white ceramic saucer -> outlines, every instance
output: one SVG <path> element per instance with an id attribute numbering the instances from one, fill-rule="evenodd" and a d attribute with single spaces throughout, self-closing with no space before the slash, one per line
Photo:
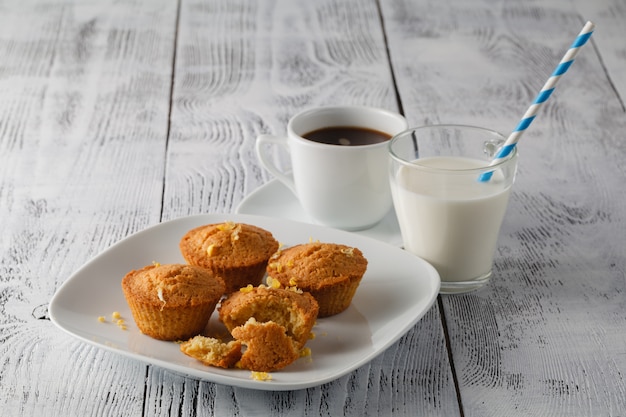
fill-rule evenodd
<path id="1" fill-rule="evenodd" d="M 236 210 L 236 213 L 258 215 L 309 223 L 318 224 L 306 214 L 303 208 L 294 194 L 278 180 L 271 180 L 248 195 L 239 205 Z M 396 246 L 401 247 L 403 244 L 397 219 L 393 208 L 379 223 L 369 229 L 352 232 L 358 234 L 376 239 L 390 244 Z"/>

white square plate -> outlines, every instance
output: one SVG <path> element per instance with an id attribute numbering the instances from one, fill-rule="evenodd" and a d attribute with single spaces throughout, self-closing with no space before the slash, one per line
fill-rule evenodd
<path id="1" fill-rule="evenodd" d="M 262 390 L 295 390 L 319 385 L 343 376 L 371 360 L 400 338 L 429 310 L 437 296 L 440 285 L 439 275 L 431 265 L 419 258 L 401 249 L 368 237 L 315 225 L 259 216 L 234 214 L 211 214 L 186 217 L 162 223 L 132 235 L 114 245 L 87 263 L 70 277 L 57 291 L 50 304 L 49 311 L 53 323 L 63 330 L 92 345 L 180 373 L 208 381 L 234 386 Z M 279 242 L 289 246 L 314 240 L 344 244 L 359 248 L 368 260 L 368 267 L 350 307 L 340 314 L 318 320 L 313 330 L 317 337 L 307 343 L 312 352 L 312 356 L 302 358 L 282 370 L 273 372 L 271 381 L 252 380 L 250 371 L 208 367 L 183 354 L 176 343 L 155 340 L 141 333 L 135 325 L 121 288 L 121 280 L 127 272 L 155 262 L 166 263 L 184 263 L 178 248 L 179 241 L 187 231 L 201 225 L 229 221 L 256 225 L 270 231 Z M 124 331 L 110 321 L 112 311 L 119 311 L 129 328 Z M 216 311 L 211 318 L 208 328 L 220 326 Z M 107 316 L 107 323 L 99 323 L 98 316 Z"/>

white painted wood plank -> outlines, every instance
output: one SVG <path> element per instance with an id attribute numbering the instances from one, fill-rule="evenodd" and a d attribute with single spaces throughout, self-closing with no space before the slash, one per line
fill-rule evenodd
<path id="1" fill-rule="evenodd" d="M 169 1 L 150 1 L 127 3 L 97 1 L 75 2 L 3 1 L 0 16 L 0 231 L 0 408 L 3 416 L 91 415 L 141 415 L 143 404 L 145 366 L 90 347 L 59 331 L 47 320 L 46 305 L 59 285 L 84 262 L 116 241 L 159 220 L 161 200 L 175 24 L 175 8 Z M 112 285 L 118 285 L 118 278 L 112 277 Z"/>
<path id="2" fill-rule="evenodd" d="M 606 70 L 608 79 L 616 91 L 616 95 L 620 98 L 622 102 L 626 101 L 626 41 L 626 26 L 623 19 L 626 14 L 626 5 L 623 1 L 615 0 L 601 0 L 594 2 L 589 2 L 582 0 L 575 0 L 575 7 L 584 19 L 594 21 L 597 25 L 593 38 L 593 43 L 602 59 L 602 63 Z M 620 117 L 620 113 L 613 113 L 608 117 Z"/>
<path id="3" fill-rule="evenodd" d="M 520 143 L 520 170 L 503 228 L 493 281 L 486 289 L 466 296 L 446 296 L 443 300 L 465 416 L 537 415 L 576 416 L 620 415 L 626 407 L 625 304 L 626 239 L 624 234 L 626 213 L 623 133 L 625 125 L 624 104 L 611 85 L 626 57 L 616 54 L 623 46 L 623 2 L 610 2 L 611 14 L 622 14 L 606 20 L 603 8 L 596 22 L 604 34 L 602 47 L 589 46 L 582 51 Z M 507 132 L 513 128 L 581 28 L 587 14 L 557 2 L 497 2 L 478 1 L 388 2 L 384 3 L 392 59 L 405 112 L 414 123 L 452 122 L 482 125 Z M 609 67 L 605 63 L 603 50 L 613 53 Z M 609 2 L 592 3 L 601 7 Z"/>
<path id="4" fill-rule="evenodd" d="M 284 133 L 288 118 L 300 110 L 315 106 L 333 104 L 362 104 L 397 109 L 378 16 L 374 2 L 322 2 L 318 4 L 306 4 L 290 1 L 269 2 L 215 1 L 208 4 L 204 2 L 185 2 L 182 7 L 172 119 L 169 178 L 166 191 L 176 205 L 166 215 L 232 210 L 242 198 L 271 177 L 259 167 L 253 152 L 254 140 L 259 133 Z"/>
<path id="5" fill-rule="evenodd" d="M 169 150 L 166 141 L 176 13 L 175 2 L 30 2 L 3 2 L 0 17 L 0 366 L 0 405 L 3 415 L 342 415 L 458 415 L 437 308 L 383 355 L 350 375 L 319 388 L 287 393 L 262 393 L 196 381 L 91 348 L 57 331 L 46 319 L 46 305 L 55 289 L 80 265 L 113 242 L 160 220 L 163 181 L 165 177 L 164 220 L 197 212 L 229 212 L 249 192 L 269 179 L 252 156 L 254 137 L 261 132 L 283 132 L 287 117 L 303 107 L 341 102 L 397 108 L 375 2 L 182 2 Z M 443 299 L 466 415 L 620 415 L 625 406 L 624 260 L 624 104 L 623 3 L 617 0 L 558 2 L 416 1 L 381 1 L 385 26 L 403 106 L 413 124 L 453 120 L 488 125 L 503 131 L 510 130 L 587 17 L 599 24 L 592 48 L 583 51 L 523 141 L 520 174 L 502 234 L 495 281 L 482 293 Z"/>
<path id="6" fill-rule="evenodd" d="M 324 1 L 314 2 L 272 1 L 247 2 L 243 1 L 182 2 L 177 54 L 164 207 L 164 218 L 173 218 L 188 214 L 232 211 L 243 197 L 270 178 L 260 167 L 253 150 L 256 136 L 261 133 L 284 133 L 288 117 L 305 108 L 331 104 L 364 104 L 398 110 L 376 1 Z M 457 415 L 458 407 L 438 313 L 436 307 L 408 336 L 370 364 L 347 376 L 323 386 L 290 393 L 271 393 L 229 388 L 201 382 L 197 389 L 201 396 L 193 405 L 197 413 L 203 415 L 281 415 L 288 410 L 295 415 L 388 415 L 394 411 L 400 415 Z M 162 390 L 158 384 L 148 383 L 147 408 L 160 415 L 159 407 L 187 410 L 190 406 L 177 400 L 185 396 L 191 382 L 184 378 L 162 376 L 159 370 L 151 369 L 150 380 L 168 385 Z M 209 393 L 216 397 L 209 399 L 201 393 Z M 206 410 L 207 401 L 214 409 Z"/>

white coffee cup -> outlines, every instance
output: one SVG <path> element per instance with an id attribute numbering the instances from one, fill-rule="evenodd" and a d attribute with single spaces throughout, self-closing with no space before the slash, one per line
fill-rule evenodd
<path id="1" fill-rule="evenodd" d="M 360 106 L 336 106 L 315 108 L 298 113 L 288 121 L 286 136 L 262 135 L 257 138 L 256 153 L 262 165 L 295 194 L 306 212 L 315 221 L 328 226 L 349 230 L 362 230 L 373 226 L 381 220 L 392 207 L 392 203 L 387 171 L 388 167 L 387 140 L 365 145 L 342 145 L 322 143 L 307 139 L 306 135 L 319 129 L 341 127 L 371 130 L 385 134 L 388 139 L 408 128 L 405 118 L 399 114 L 382 109 Z M 291 159 L 292 172 L 283 172 L 273 162 L 269 151 L 270 147 L 265 145 L 279 145 L 287 150 Z"/>

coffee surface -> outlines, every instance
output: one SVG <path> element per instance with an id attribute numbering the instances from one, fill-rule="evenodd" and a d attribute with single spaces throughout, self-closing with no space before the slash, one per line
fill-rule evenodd
<path id="1" fill-rule="evenodd" d="M 375 144 L 389 140 L 391 135 L 376 130 L 358 127 L 329 127 L 327 128 L 317 129 L 302 136 L 306 139 L 320 143 L 344 146 L 358 146 Z"/>

